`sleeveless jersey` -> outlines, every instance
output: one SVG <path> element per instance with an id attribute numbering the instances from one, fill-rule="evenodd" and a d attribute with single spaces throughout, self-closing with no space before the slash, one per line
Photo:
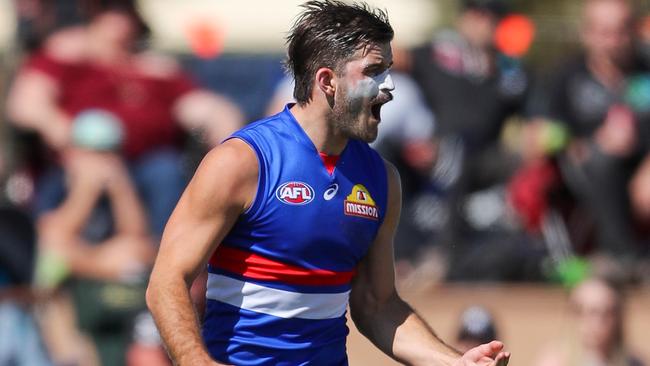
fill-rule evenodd
<path id="1" fill-rule="evenodd" d="M 288 106 L 281 113 L 254 123 L 237 132 L 231 137 L 243 140 L 255 151 L 259 165 L 258 189 L 252 205 L 238 220 L 212 256 L 208 266 L 207 301 L 202 333 L 206 346 L 212 356 L 218 361 L 238 365 L 347 365 L 345 343 L 348 332 L 345 316 L 351 284 L 357 266 L 374 240 L 384 217 L 387 200 L 387 178 L 383 159 L 364 142 L 351 139 L 341 154 L 333 172 L 329 173 L 314 145 L 290 112 Z"/>

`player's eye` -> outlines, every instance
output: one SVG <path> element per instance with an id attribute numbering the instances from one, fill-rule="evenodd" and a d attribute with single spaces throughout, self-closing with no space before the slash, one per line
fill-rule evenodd
<path id="1" fill-rule="evenodd" d="M 371 68 L 367 68 L 364 73 L 369 76 L 374 77 L 379 75 L 385 71 L 384 68 L 380 67 L 369 67 Z"/>

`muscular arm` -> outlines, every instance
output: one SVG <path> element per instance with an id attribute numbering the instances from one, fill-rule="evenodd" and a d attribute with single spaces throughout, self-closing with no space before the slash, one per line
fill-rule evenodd
<path id="1" fill-rule="evenodd" d="M 463 355 L 444 343 L 416 312 L 400 298 L 396 291 L 394 283 L 393 240 L 400 214 L 401 200 L 401 189 L 398 174 L 393 166 L 387 163 L 387 169 L 389 186 L 387 213 L 373 245 L 360 265 L 358 273 L 354 281 L 350 301 L 352 319 L 360 331 L 385 353 L 399 362 L 410 365 L 472 365 L 499 366 L 507 364 L 508 354 L 499 353 L 504 346 L 499 342 L 494 342 L 474 348 Z"/>
<path id="2" fill-rule="evenodd" d="M 199 331 L 198 321 L 192 306 L 189 293 L 189 286 L 238 217 L 251 204 L 257 185 L 258 166 L 255 155 L 251 148 L 240 140 L 232 139 L 212 150 L 204 159 L 180 200 L 165 229 L 158 256 L 155 263 L 147 291 L 147 303 L 155 319 L 163 339 L 173 360 L 180 365 L 207 365 L 213 363 L 204 347 Z"/>
<path id="3" fill-rule="evenodd" d="M 401 203 L 401 189 L 398 175 L 393 166 L 387 164 L 389 188 L 387 213 L 376 239 L 367 256 L 361 264 L 357 275 L 354 280 L 350 303 L 352 318 L 360 331 L 385 353 L 400 362 L 411 365 L 432 364 L 451 365 L 461 355 L 437 337 L 433 331 L 412 308 L 399 297 L 394 286 L 393 238 L 399 218 Z"/>

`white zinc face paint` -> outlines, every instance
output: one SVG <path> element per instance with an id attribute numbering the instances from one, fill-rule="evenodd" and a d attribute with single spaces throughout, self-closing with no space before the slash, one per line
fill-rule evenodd
<path id="1" fill-rule="evenodd" d="M 376 76 L 365 76 L 362 80 L 358 81 L 356 85 L 349 90 L 349 97 L 353 99 L 371 99 L 377 96 L 380 91 L 387 92 L 394 90 L 394 84 L 388 70 Z"/>
<path id="2" fill-rule="evenodd" d="M 395 88 L 392 78 L 388 70 L 385 71 L 385 72 L 375 77 L 376 81 L 379 83 L 378 87 L 380 91 L 384 91 L 389 92 L 394 90 Z"/>

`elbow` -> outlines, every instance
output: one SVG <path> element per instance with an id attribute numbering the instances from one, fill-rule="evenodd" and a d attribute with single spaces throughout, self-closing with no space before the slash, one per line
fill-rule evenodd
<path id="1" fill-rule="evenodd" d="M 350 300 L 350 316 L 355 325 L 363 334 L 367 334 L 372 323 L 372 321 L 379 312 L 381 307 L 379 299 L 370 291 L 363 291 L 360 293 L 352 293 Z"/>
<path id="2" fill-rule="evenodd" d="M 165 303 L 165 299 L 182 295 L 182 291 L 186 291 L 187 287 L 181 276 L 174 273 L 168 270 L 162 271 L 157 268 L 166 268 L 158 263 L 156 263 L 151 273 L 145 293 L 145 302 L 151 313 L 155 315 L 157 310 Z"/>
<path id="3" fill-rule="evenodd" d="M 362 329 L 372 325 L 375 320 L 382 317 L 399 308 L 403 302 L 397 293 L 393 288 L 393 291 L 387 292 L 381 296 L 371 291 L 362 291 L 351 296 L 350 301 L 350 317 L 358 328 Z"/>

